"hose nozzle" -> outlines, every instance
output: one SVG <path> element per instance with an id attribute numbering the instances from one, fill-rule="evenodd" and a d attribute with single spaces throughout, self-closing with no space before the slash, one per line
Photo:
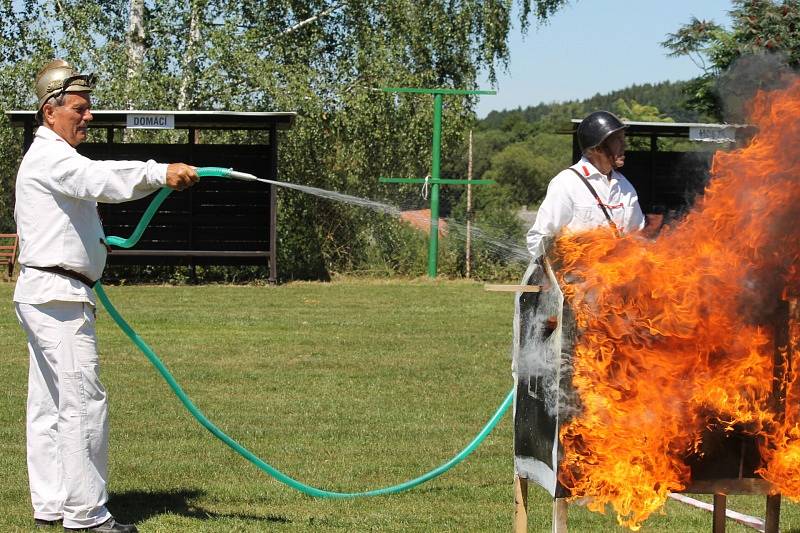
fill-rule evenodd
<path id="1" fill-rule="evenodd" d="M 235 171 L 231 169 L 227 177 L 240 180 L 247 181 L 261 181 L 257 177 L 251 174 L 239 171 Z"/>
<path id="2" fill-rule="evenodd" d="M 215 177 L 228 178 L 246 181 L 268 182 L 251 174 L 233 170 L 232 168 L 216 167 L 198 167 L 197 172 L 200 177 Z"/>

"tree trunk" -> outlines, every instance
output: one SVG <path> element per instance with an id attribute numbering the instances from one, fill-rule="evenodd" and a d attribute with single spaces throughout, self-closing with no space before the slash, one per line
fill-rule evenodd
<path id="1" fill-rule="evenodd" d="M 129 24 L 126 42 L 128 55 L 128 65 L 127 72 L 129 81 L 139 77 L 144 59 L 145 51 L 144 5 L 144 0 L 130 0 L 130 4 Z M 129 92 L 126 96 L 128 110 L 134 108 L 132 95 Z M 132 87 L 136 84 L 129 84 L 128 87 Z"/>
<path id="2" fill-rule="evenodd" d="M 200 44 L 201 32 L 202 16 L 205 6 L 205 0 L 191 0 L 190 5 L 189 38 L 186 50 L 186 59 L 183 68 L 183 74 L 180 89 L 178 103 L 178 110 L 183 110 L 193 107 L 193 103 L 195 95 L 193 90 L 195 85 L 198 53 L 197 48 Z"/>

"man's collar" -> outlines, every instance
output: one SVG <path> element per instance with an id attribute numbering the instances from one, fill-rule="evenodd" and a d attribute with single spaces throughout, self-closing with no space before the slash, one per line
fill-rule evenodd
<path id="1" fill-rule="evenodd" d="M 38 127 L 35 136 L 48 140 L 54 140 L 66 142 L 69 147 L 69 143 L 54 131 L 46 126 L 43 125 Z"/>
<path id="2" fill-rule="evenodd" d="M 602 175 L 599 171 L 586 157 L 582 157 L 578 164 L 578 169 L 584 177 L 588 178 L 595 175 L 599 176 Z"/>
<path id="3" fill-rule="evenodd" d="M 605 177 L 609 180 L 616 179 L 615 172 L 613 168 L 608 176 L 606 176 L 599 171 L 586 157 L 582 157 L 580 161 L 577 164 L 577 169 L 584 177 L 588 178 L 597 177 Z"/>

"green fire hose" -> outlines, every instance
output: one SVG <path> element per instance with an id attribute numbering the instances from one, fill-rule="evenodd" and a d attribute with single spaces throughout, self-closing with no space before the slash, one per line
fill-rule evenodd
<path id="1" fill-rule="evenodd" d="M 100 282 L 95 285 L 95 292 L 105 308 L 120 328 L 144 354 L 166 382 L 184 406 L 198 422 L 220 440 L 259 469 L 283 483 L 310 496 L 324 498 L 351 498 L 394 494 L 413 488 L 442 474 L 462 461 L 475 450 L 499 422 L 512 403 L 513 397 L 513 389 L 507 396 L 491 418 L 474 439 L 460 452 L 444 464 L 418 477 L 396 485 L 360 492 L 339 492 L 324 490 L 307 485 L 283 473 L 261 459 L 213 424 L 189 398 L 157 355 L 123 318 L 110 301 Z M 161 204 L 173 190 L 165 188 L 156 194 L 131 236 L 126 239 L 115 236 L 108 237 L 107 242 L 112 245 L 124 248 L 132 248 L 137 243 L 145 229 Z M 199 177 L 217 177 L 255 181 L 265 181 L 248 174 L 237 172 L 230 169 L 215 167 L 202 167 L 197 169 Z"/>

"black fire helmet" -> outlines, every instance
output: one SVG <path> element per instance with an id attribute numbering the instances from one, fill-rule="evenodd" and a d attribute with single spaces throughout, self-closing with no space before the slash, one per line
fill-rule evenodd
<path id="1" fill-rule="evenodd" d="M 628 127 L 616 116 L 610 112 L 601 110 L 591 113 L 582 120 L 577 129 L 577 138 L 582 154 L 590 149 L 598 146 L 611 135 L 616 132 Z"/>

